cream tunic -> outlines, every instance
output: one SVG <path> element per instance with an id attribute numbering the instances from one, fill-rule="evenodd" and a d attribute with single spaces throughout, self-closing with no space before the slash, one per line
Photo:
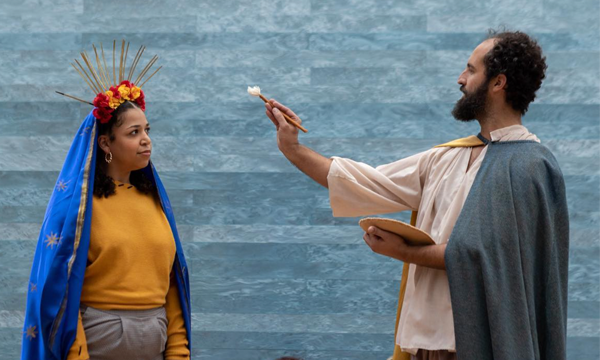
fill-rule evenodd
<path id="1" fill-rule="evenodd" d="M 374 167 L 348 159 L 334 157 L 327 179 L 331 206 L 335 217 L 353 217 L 398 212 L 408 210 L 418 210 L 416 226 L 430 234 L 437 244 L 447 243 L 488 147 L 486 146 L 467 171 L 472 147 L 457 148 L 443 147 L 431 149 L 389 164 Z M 455 339 L 449 287 L 446 271 L 411 264 L 397 335 L 396 342 L 404 351 L 415 355 L 418 349 L 455 351 Z M 540 140 L 521 125 L 514 125 L 490 132 L 491 141 Z"/>

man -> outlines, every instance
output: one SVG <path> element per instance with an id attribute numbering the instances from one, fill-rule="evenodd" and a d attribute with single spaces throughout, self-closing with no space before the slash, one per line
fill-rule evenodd
<path id="1" fill-rule="evenodd" d="M 339 157 L 326 158 L 298 143 L 298 130 L 286 122 L 281 112 L 301 122 L 291 110 L 274 100 L 266 105 L 266 113 L 276 126 L 278 146 L 284 155 L 303 172 L 328 189 L 334 216 L 361 216 L 412 210 L 415 225 L 431 235 L 436 244 L 422 247 L 408 246 L 401 237 L 374 227 L 369 228 L 363 239 L 377 253 L 405 262 L 397 323 L 394 359 L 564 359 L 566 355 L 566 330 L 568 243 L 568 218 L 563 178 L 554 156 L 520 122 L 545 76 L 546 64 L 541 49 L 535 41 L 522 32 L 490 32 L 489 37 L 474 50 L 458 80 L 463 95 L 451 112 L 458 121 L 479 121 L 481 131 L 479 135 L 457 140 L 377 168 Z"/>

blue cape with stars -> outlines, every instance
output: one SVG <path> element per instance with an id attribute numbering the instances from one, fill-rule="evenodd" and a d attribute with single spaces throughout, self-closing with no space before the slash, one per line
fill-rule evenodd
<path id="1" fill-rule="evenodd" d="M 29 282 L 25 317 L 22 340 L 22 359 L 65 359 L 76 335 L 81 294 L 89 247 L 92 212 L 92 203 L 97 143 L 97 121 L 90 111 L 76 134 L 47 207 L 36 249 Z M 189 345 L 191 351 L 191 317 L 189 279 L 187 268 L 172 209 L 167 194 L 151 162 L 143 171 L 155 185 L 164 211 L 172 230 L 176 246 L 176 255 L 173 267 L 177 284 Z"/>

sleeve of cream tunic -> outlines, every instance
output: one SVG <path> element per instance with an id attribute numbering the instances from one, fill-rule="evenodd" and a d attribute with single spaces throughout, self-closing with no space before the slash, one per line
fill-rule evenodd
<path id="1" fill-rule="evenodd" d="M 435 148 L 397 161 L 374 168 L 366 164 L 349 159 L 334 157 L 327 177 L 331 207 L 335 217 L 352 217 L 397 212 L 408 210 L 417 210 L 421 201 L 422 191 L 427 174 L 427 169 L 432 157 L 437 152 Z"/>

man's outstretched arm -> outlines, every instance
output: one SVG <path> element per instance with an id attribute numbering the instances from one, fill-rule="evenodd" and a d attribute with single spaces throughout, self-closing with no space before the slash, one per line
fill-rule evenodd
<path id="1" fill-rule="evenodd" d="M 311 149 L 299 143 L 298 136 L 298 129 L 294 126 L 288 123 L 283 116 L 282 112 L 286 114 L 300 124 L 302 122 L 295 113 L 275 100 L 271 99 L 266 105 L 266 114 L 271 120 L 277 128 L 277 140 L 279 149 L 290 162 L 294 164 L 297 168 L 321 185 L 328 188 L 327 177 L 331 166 L 332 160 L 323 156 Z"/>

